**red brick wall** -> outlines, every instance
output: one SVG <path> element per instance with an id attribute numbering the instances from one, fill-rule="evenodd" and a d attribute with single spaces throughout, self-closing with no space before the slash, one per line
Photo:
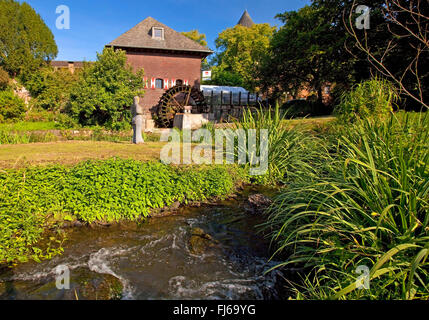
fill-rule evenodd
<path id="1" fill-rule="evenodd" d="M 164 89 L 150 89 L 150 79 L 153 78 L 168 79 L 170 83 L 172 79 L 188 80 L 190 85 L 199 87 L 201 79 L 201 57 L 193 55 L 161 53 L 127 52 L 128 63 L 134 68 L 134 72 L 143 67 L 145 76 L 148 80 L 148 87 L 144 96 L 140 101 L 141 104 L 146 112 L 156 112 L 157 106 L 160 98 L 165 91 Z"/>

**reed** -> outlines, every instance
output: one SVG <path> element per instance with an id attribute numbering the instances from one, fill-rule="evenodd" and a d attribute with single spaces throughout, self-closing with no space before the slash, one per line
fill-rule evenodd
<path id="1" fill-rule="evenodd" d="M 264 129 L 268 130 L 268 171 L 265 175 L 254 177 L 254 182 L 265 184 L 276 184 L 280 183 L 284 184 L 291 180 L 300 181 L 305 171 L 307 179 L 313 179 L 325 161 L 329 158 L 329 154 L 325 148 L 321 140 L 309 134 L 308 129 L 304 129 L 301 125 L 289 126 L 286 120 L 287 113 L 281 111 L 277 104 L 276 107 L 267 109 L 261 108 L 246 109 L 241 119 L 233 121 L 232 126 L 233 129 L 243 129 L 247 138 L 251 130 L 256 130 L 257 134 L 256 149 L 258 156 L 260 153 L 260 131 Z M 250 166 L 253 154 L 247 149 L 248 144 L 244 147 L 237 143 L 234 150 L 234 156 L 238 159 L 238 154 L 242 152 L 246 153 L 247 165 Z"/>
<path id="2" fill-rule="evenodd" d="M 283 190 L 271 208 L 268 221 L 262 226 L 270 235 L 277 248 L 276 255 L 288 256 L 278 267 L 300 265 L 307 271 L 302 283 L 295 286 L 297 298 L 322 299 L 429 299 L 429 288 L 428 284 L 429 268 L 427 260 L 429 253 L 429 135 L 428 131 L 429 121 L 427 114 L 405 115 L 392 115 L 388 120 L 371 119 L 361 120 L 344 130 L 337 141 L 335 158 L 325 164 L 318 181 L 302 179 L 293 183 Z M 359 265 L 369 267 L 370 290 L 356 289 L 356 270 Z"/>

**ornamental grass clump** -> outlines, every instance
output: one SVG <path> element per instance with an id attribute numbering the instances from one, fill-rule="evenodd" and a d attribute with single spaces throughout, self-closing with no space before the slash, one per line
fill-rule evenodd
<path id="1" fill-rule="evenodd" d="M 266 142 L 268 147 L 268 169 L 265 174 L 252 176 L 254 182 L 264 184 L 273 184 L 286 183 L 292 180 L 300 180 L 304 171 L 308 180 L 311 173 L 316 174 L 317 170 L 326 160 L 328 154 L 321 140 L 311 135 L 300 126 L 291 127 L 287 125 L 286 118 L 288 114 L 281 112 L 278 104 L 274 109 L 270 108 L 266 109 L 262 108 L 250 108 L 245 110 L 241 119 L 232 122 L 232 131 L 242 130 L 247 142 L 245 145 L 238 143 L 236 137 L 233 135 L 228 136 L 229 143 L 234 143 L 234 157 L 236 160 L 240 158 L 240 154 L 246 154 L 246 166 L 251 166 L 253 157 L 259 157 L 261 154 L 261 135 L 262 130 L 267 130 L 267 140 L 262 141 L 262 143 Z M 249 149 L 250 143 L 249 135 L 252 131 L 256 133 L 255 152 Z M 311 178 L 316 178 L 314 174 Z"/>
<path id="2" fill-rule="evenodd" d="M 335 108 L 334 112 L 340 123 L 348 123 L 363 119 L 370 117 L 377 118 L 386 118 L 394 109 L 395 105 L 399 99 L 399 95 L 396 89 L 392 83 L 384 79 L 376 78 L 370 80 L 364 81 L 355 85 L 351 91 L 345 93 L 341 96 L 339 105 Z"/>

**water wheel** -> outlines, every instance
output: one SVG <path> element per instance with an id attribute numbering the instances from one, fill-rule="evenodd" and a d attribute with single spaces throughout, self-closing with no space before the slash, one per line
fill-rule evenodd
<path id="1" fill-rule="evenodd" d="M 201 113 L 208 112 L 203 93 L 197 88 L 186 85 L 178 85 L 167 90 L 160 99 L 158 110 L 158 118 L 161 126 L 168 128 L 173 127 L 173 123 L 176 113 L 183 113 L 185 110 L 185 106 L 192 106 L 191 113 Z"/>

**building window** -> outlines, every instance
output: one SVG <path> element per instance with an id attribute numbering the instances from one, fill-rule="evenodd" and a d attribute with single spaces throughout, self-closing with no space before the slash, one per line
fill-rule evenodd
<path id="1" fill-rule="evenodd" d="M 155 88 L 159 89 L 163 89 L 164 85 L 164 83 L 163 79 L 156 79 L 155 82 Z"/>
<path id="2" fill-rule="evenodd" d="M 154 27 L 152 29 L 152 37 L 155 39 L 164 40 L 164 28 Z"/>
<path id="3" fill-rule="evenodd" d="M 331 92 L 331 85 L 330 87 L 329 85 L 325 87 L 325 94 L 330 94 Z"/>

